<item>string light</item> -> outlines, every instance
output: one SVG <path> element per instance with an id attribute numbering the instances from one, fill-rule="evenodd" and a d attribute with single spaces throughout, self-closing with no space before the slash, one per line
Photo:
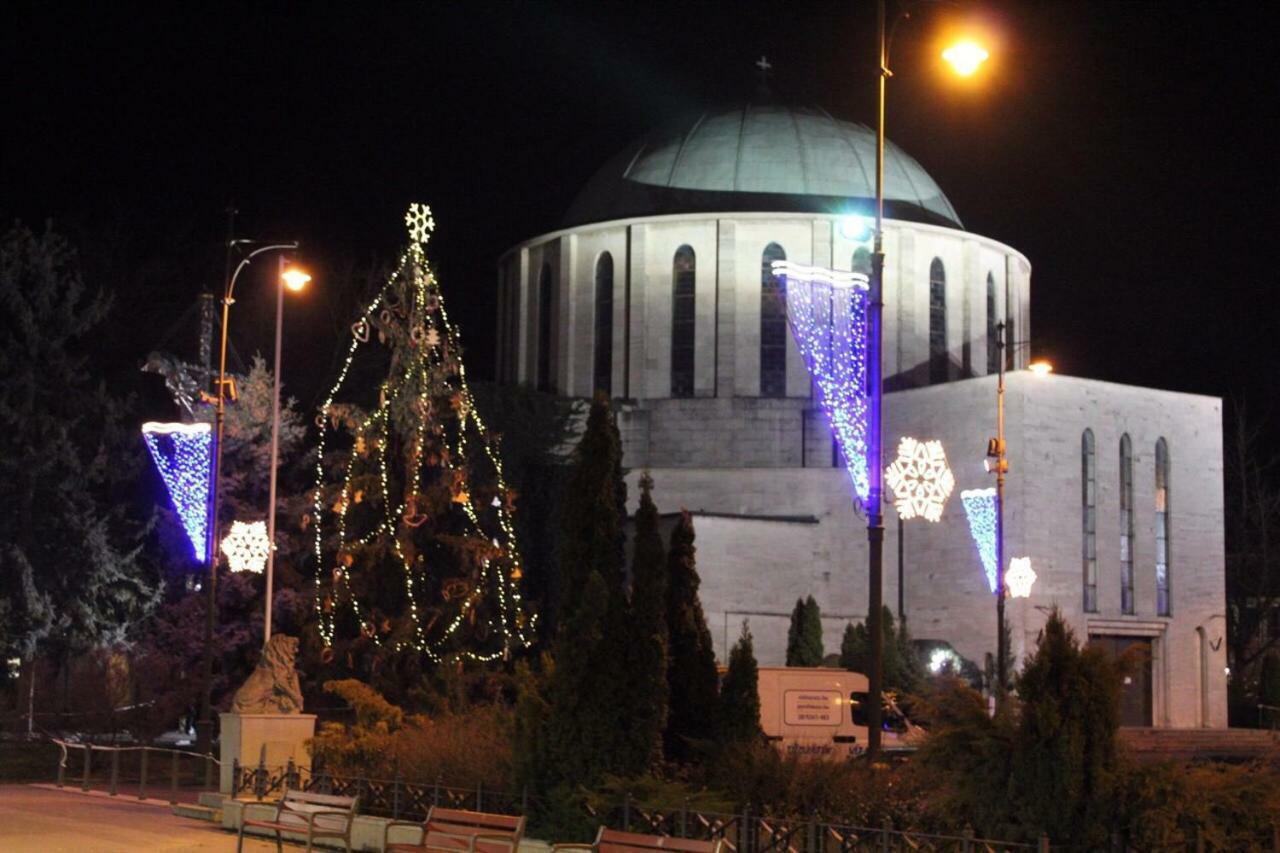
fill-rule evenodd
<path id="1" fill-rule="evenodd" d="M 260 520 L 252 522 L 233 521 L 229 534 L 221 541 L 221 549 L 226 556 L 231 571 L 238 572 L 263 573 L 271 547 L 265 522 Z"/>
<path id="2" fill-rule="evenodd" d="M 374 644 L 383 645 L 379 630 L 352 591 L 352 571 L 360 571 L 351 555 L 358 549 L 383 541 L 402 572 L 412 637 L 394 641 L 393 650 L 413 648 L 437 663 L 445 659 L 447 645 L 467 623 L 473 626 L 477 648 L 454 648 L 447 653 L 475 661 L 493 661 L 531 644 L 537 614 L 527 615 L 520 591 L 522 563 L 511 514 L 514 503 L 495 444 L 478 413 L 466 378 L 460 336 L 448 319 L 443 296 L 423 250 L 435 226 L 429 207 L 413 203 L 404 217 L 410 241 L 393 274 L 352 326 L 352 336 L 343 365 L 319 412 L 320 438 L 313 495 L 314 549 L 317 561 L 316 605 L 321 637 L 327 647 L 336 640 L 339 610 L 346 608 Z M 463 536 L 489 548 L 470 580 L 441 576 L 423 555 L 412 552 L 412 530 L 427 522 L 423 477 L 430 468 L 440 469 L 465 520 Z M 378 407 L 367 415 L 336 401 L 359 353 L 376 342 L 399 348 L 389 376 L 381 385 Z M 355 445 L 343 471 L 343 481 L 331 514 L 324 504 L 325 453 L 340 423 L 346 423 Z M 350 509 L 365 493 L 353 480 L 376 474 L 381 514 L 361 535 L 351 529 Z M 485 461 L 497 494 L 477 506 L 469 472 L 479 460 Z M 393 444 L 400 449 L 406 471 L 402 494 L 393 494 L 389 449 Z M 396 414 L 407 407 L 413 421 L 407 424 Z M 477 442 L 485 454 L 477 459 L 470 449 Z M 433 587 L 440 590 L 440 600 L 427 600 Z M 436 410 L 446 398 L 448 411 Z"/>
<path id="3" fill-rule="evenodd" d="M 864 502 L 868 499 L 867 422 L 869 407 L 867 392 L 867 297 L 869 286 L 866 275 L 803 266 L 786 261 L 774 261 L 771 267 L 786 295 L 787 320 L 816 388 L 819 405 L 826 415 L 858 497 Z"/>
<path id="4" fill-rule="evenodd" d="M 1020 557 L 1011 559 L 1009 570 L 1005 573 L 1005 581 L 1009 597 L 1014 598 L 1030 598 L 1031 589 L 1037 578 L 1036 574 L 1032 568 L 1030 557 Z"/>
<path id="5" fill-rule="evenodd" d="M 996 532 L 996 490 L 992 488 L 963 491 L 961 497 L 968 521 L 971 534 L 978 551 L 991 591 L 995 593 L 997 582 Z"/>
<path id="6" fill-rule="evenodd" d="M 903 521 L 921 516 L 932 523 L 940 521 L 943 509 L 955 486 L 954 476 L 948 466 L 943 446 L 939 440 L 920 441 L 910 437 L 904 437 L 900 440 L 897 459 L 886 469 L 885 478 L 895 497 L 895 508 Z"/>
<path id="7" fill-rule="evenodd" d="M 209 423 L 170 423 L 148 422 L 142 425 L 143 437 L 168 491 L 198 561 L 205 562 L 209 528 L 209 495 L 212 435 Z"/>

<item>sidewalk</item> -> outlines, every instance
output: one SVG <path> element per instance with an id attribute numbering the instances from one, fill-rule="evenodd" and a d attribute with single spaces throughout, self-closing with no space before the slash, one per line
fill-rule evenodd
<path id="1" fill-rule="evenodd" d="M 140 803 L 136 799 L 81 793 L 77 790 L 52 791 L 20 785 L 0 785 L 0 850 L 10 853 L 137 853 L 141 851 L 235 851 L 236 837 L 215 825 L 179 817 L 171 813 L 169 806 Z M 274 842 L 246 839 L 244 849 L 248 853 L 264 853 L 275 850 Z"/>

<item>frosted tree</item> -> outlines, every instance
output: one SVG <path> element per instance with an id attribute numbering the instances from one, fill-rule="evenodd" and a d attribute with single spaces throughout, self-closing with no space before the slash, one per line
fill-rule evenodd
<path id="1" fill-rule="evenodd" d="M 521 596 L 522 562 L 513 527 L 515 495 L 505 482 L 496 435 L 489 432 L 477 411 L 466 379 L 460 336 L 448 319 L 439 285 L 424 250 L 435 224 L 428 207 L 414 204 L 406 216 L 410 240 L 393 273 L 354 323 L 345 362 L 319 413 L 320 440 L 311 518 L 317 567 L 316 607 L 324 658 L 355 669 L 376 670 L 394 656 L 415 655 L 432 663 L 503 660 L 532 641 L 534 625 Z"/>

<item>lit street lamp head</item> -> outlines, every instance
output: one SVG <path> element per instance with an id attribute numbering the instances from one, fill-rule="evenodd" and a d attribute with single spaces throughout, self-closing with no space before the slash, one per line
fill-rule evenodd
<path id="1" fill-rule="evenodd" d="M 312 278 L 309 274 L 297 267 L 290 267 L 281 273 L 281 278 L 288 289 L 294 292 L 299 292 L 304 289 L 306 285 Z"/>
<path id="2" fill-rule="evenodd" d="M 952 45 L 942 52 L 942 56 L 953 68 L 956 73 L 964 77 L 972 76 L 989 57 L 989 52 L 973 41 L 964 40 Z"/>
<path id="3" fill-rule="evenodd" d="M 1043 377 L 1052 372 L 1053 368 L 1051 364 L 1047 361 L 1039 360 L 1029 364 L 1028 368 L 1036 377 Z"/>

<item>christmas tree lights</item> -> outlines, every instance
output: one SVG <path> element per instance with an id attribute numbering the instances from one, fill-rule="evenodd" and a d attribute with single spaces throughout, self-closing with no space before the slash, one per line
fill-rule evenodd
<path id="1" fill-rule="evenodd" d="M 858 498 L 864 502 L 868 499 L 867 421 L 869 410 L 867 391 L 867 299 L 869 284 L 865 275 L 797 265 L 786 261 L 774 261 L 773 270 L 786 294 L 788 323 L 816 387 L 818 400 L 835 437 Z"/>
<path id="2" fill-rule="evenodd" d="M 497 660 L 531 644 L 534 621 L 521 598 L 522 563 L 513 521 L 515 495 L 505 481 L 497 440 L 476 411 L 463 364 L 460 334 L 449 322 L 440 288 L 426 257 L 425 246 L 435 226 L 429 207 L 413 204 L 404 218 L 410 240 L 394 272 L 353 324 L 345 359 L 316 419 L 320 430 L 311 522 L 317 567 L 316 604 L 320 634 L 326 648 L 339 644 L 366 649 L 419 652 L 431 660 Z M 355 365 L 361 359 L 389 366 L 372 399 L 363 408 L 357 397 L 366 389 L 346 387 Z M 337 474 L 339 483 L 326 483 L 327 470 Z"/>
<path id="3" fill-rule="evenodd" d="M 895 508 L 903 521 L 920 516 L 931 522 L 939 522 L 945 503 L 955 487 L 954 477 L 948 466 L 943 446 L 939 440 L 919 441 L 910 437 L 904 437 L 900 440 L 897 459 L 886 469 L 885 478 L 895 497 Z"/>
<path id="4" fill-rule="evenodd" d="M 209 423 L 169 423 L 147 422 L 141 427 L 145 442 L 167 488 L 173 504 L 194 551 L 195 558 L 202 563 L 206 560 L 206 547 L 209 530 L 209 496 L 212 434 Z"/>
<path id="5" fill-rule="evenodd" d="M 967 517 L 971 534 L 978 551 L 991 591 L 995 593 L 997 584 L 996 530 L 996 490 L 992 488 L 977 490 L 970 490 L 960 493 Z"/>

